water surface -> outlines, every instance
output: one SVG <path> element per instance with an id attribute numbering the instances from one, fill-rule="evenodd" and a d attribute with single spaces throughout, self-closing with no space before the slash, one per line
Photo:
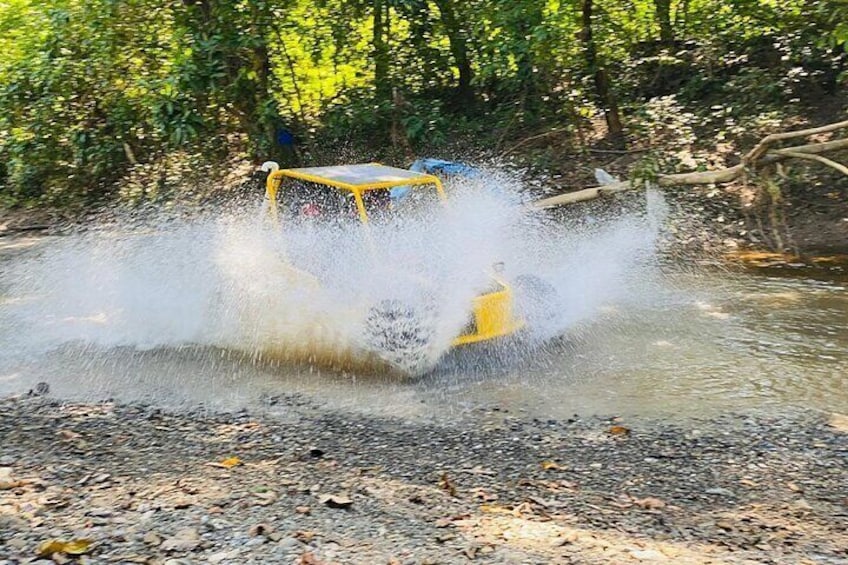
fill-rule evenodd
<path id="1" fill-rule="evenodd" d="M 203 345 L 157 345 L 144 347 L 70 339 L 44 348 L 21 348 L 21 344 L 38 342 L 38 336 L 16 335 L 18 328 L 7 324 L 1 329 L 4 347 L 0 354 L 0 394 L 18 394 L 47 381 L 53 395 L 67 399 L 144 401 L 174 407 L 204 405 L 217 409 L 248 408 L 275 411 L 274 397 L 295 392 L 320 405 L 382 415 L 433 420 L 460 419 L 480 408 L 504 410 L 527 417 L 564 418 L 574 415 L 618 415 L 657 418 L 690 418 L 733 412 L 780 413 L 789 409 L 848 412 L 848 286 L 845 275 L 814 277 L 697 270 L 663 267 L 634 271 L 631 278 L 617 281 L 632 288 L 581 305 L 579 289 L 567 296 L 581 316 L 558 337 L 541 344 L 518 343 L 467 348 L 450 352 L 432 372 L 412 381 L 384 375 L 327 370 L 306 364 L 268 363 L 226 348 Z M 6 239 L 0 254 L 6 267 L 49 241 Z M 1 307 L 7 309 L 25 298 L 7 294 Z"/>

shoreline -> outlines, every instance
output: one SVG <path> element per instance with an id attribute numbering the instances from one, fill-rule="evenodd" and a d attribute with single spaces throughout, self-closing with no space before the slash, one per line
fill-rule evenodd
<path id="1" fill-rule="evenodd" d="M 0 478 L 0 527 L 6 564 L 37 562 L 37 545 L 51 539 L 87 538 L 95 542 L 86 550 L 85 562 L 184 565 L 188 563 L 741 563 L 845 563 L 848 544 L 848 422 L 845 417 L 810 414 L 755 416 L 740 414 L 670 424 L 582 418 L 540 421 L 498 412 L 440 425 L 322 408 L 295 394 L 274 399 L 282 415 L 196 411 L 168 412 L 151 405 L 66 402 L 39 396 L 0 398 Z M 79 562 L 55 553 L 54 563 Z"/>

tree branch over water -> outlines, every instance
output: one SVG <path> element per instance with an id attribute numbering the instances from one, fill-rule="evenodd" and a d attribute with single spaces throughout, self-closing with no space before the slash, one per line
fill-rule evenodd
<path id="1" fill-rule="evenodd" d="M 820 155 L 848 149 L 848 138 L 775 149 L 770 149 L 773 145 L 782 141 L 826 133 L 848 128 L 848 120 L 815 128 L 772 134 L 765 137 L 750 151 L 742 157 L 742 162 L 734 166 L 713 171 L 670 174 L 661 174 L 649 181 L 660 187 L 669 187 L 693 185 L 725 184 L 742 178 L 750 171 L 755 171 L 765 166 L 790 159 L 812 160 L 830 167 L 848 176 L 848 167 Z M 596 199 L 605 195 L 630 190 L 645 185 L 636 179 L 580 190 L 538 200 L 533 204 L 537 208 L 543 209 Z"/>

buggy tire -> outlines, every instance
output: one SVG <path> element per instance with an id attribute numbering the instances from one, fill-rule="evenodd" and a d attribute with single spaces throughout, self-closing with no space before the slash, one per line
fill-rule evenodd
<path id="1" fill-rule="evenodd" d="M 399 300 L 384 300 L 368 310 L 365 330 L 368 349 L 394 368 L 408 375 L 417 375 L 426 371 L 431 365 L 431 352 L 435 334 L 432 319 L 413 307 Z"/>
<path id="2" fill-rule="evenodd" d="M 544 332 L 557 322 L 561 315 L 561 302 L 559 292 L 552 284 L 535 275 L 520 275 L 514 279 L 516 302 L 519 312 L 523 317 L 532 331 L 540 330 Z"/>

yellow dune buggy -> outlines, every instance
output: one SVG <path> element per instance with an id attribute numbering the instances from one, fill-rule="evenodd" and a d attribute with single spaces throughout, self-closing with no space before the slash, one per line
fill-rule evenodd
<path id="1" fill-rule="evenodd" d="M 265 196 L 271 218 L 278 223 L 281 217 L 310 217 L 320 221 L 340 216 L 356 220 L 366 226 L 377 216 L 391 213 L 399 198 L 412 199 L 419 197 L 433 203 L 446 203 L 446 196 L 442 181 L 433 175 L 376 164 L 362 164 L 305 168 L 281 169 L 272 161 L 262 165 L 268 173 Z M 367 348 L 385 362 L 405 372 L 418 372 L 427 357 L 432 333 L 413 308 L 401 300 L 383 300 L 368 307 L 365 327 Z M 501 277 L 495 268 L 489 275 L 490 281 L 484 292 L 474 297 L 469 306 L 467 326 L 451 340 L 454 347 L 497 339 L 516 334 L 525 324 L 515 308 L 513 290 Z"/>

